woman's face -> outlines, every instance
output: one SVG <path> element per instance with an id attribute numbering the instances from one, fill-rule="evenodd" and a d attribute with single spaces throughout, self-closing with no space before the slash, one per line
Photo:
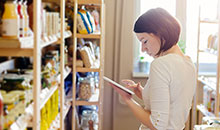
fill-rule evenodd
<path id="1" fill-rule="evenodd" d="M 149 55 L 153 57 L 156 57 L 156 54 L 159 52 L 161 44 L 160 38 L 152 33 L 136 33 L 137 38 L 138 38 L 142 45 L 142 52 L 146 52 Z"/>

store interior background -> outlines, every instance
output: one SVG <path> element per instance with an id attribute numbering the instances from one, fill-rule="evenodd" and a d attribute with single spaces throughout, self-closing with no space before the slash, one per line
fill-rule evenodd
<path id="1" fill-rule="evenodd" d="M 106 8 L 106 27 L 105 40 L 106 38 L 105 47 L 105 75 L 119 82 L 123 79 L 130 79 L 136 82 L 141 82 L 142 86 L 144 86 L 147 80 L 147 78 L 143 76 L 135 77 L 134 66 L 135 60 L 138 56 L 137 52 L 139 48 L 138 47 L 139 42 L 137 40 L 133 31 L 133 26 L 136 19 L 140 14 L 140 6 L 141 0 L 105 0 Z M 105 84 L 104 95 L 104 112 L 103 130 L 131 130 L 138 129 L 140 122 L 136 120 L 129 108 L 125 105 L 116 92 L 113 91 L 112 88 Z M 175 15 L 179 20 L 182 25 L 181 40 L 186 42 L 186 55 L 190 55 L 194 62 L 196 59 L 196 51 L 198 31 L 198 23 L 199 5 L 198 7 L 199 0 L 166 0 L 167 4 L 175 5 Z M 158 3 L 164 0 L 156 0 L 155 3 Z M 173 1 L 176 3 L 168 3 Z M 142 101 L 139 103 L 143 105 Z"/>

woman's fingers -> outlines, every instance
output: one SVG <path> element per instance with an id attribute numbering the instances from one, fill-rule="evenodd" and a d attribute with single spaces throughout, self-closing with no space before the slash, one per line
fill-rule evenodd
<path id="1" fill-rule="evenodd" d="M 137 84 L 133 85 L 127 85 L 126 88 L 137 88 Z"/>
<path id="2" fill-rule="evenodd" d="M 123 79 L 125 80 L 122 80 L 122 84 L 123 83 L 126 85 L 135 85 L 135 82 L 131 80 L 127 79 Z"/>

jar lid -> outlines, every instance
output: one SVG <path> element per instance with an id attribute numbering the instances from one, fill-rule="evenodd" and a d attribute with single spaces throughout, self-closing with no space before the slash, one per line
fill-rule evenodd
<path id="1" fill-rule="evenodd" d="M 90 79 L 87 77 L 80 77 L 78 80 L 79 82 L 84 83 L 90 83 Z"/>
<path id="2" fill-rule="evenodd" d="M 20 76 L 16 74 L 8 74 L 4 76 L 3 80 L 8 81 L 20 81 L 20 82 L 24 81 L 24 77 Z"/>
<path id="3" fill-rule="evenodd" d="M 84 110 L 82 113 L 82 115 L 88 117 L 92 115 L 93 113 L 93 111 L 89 110 Z"/>

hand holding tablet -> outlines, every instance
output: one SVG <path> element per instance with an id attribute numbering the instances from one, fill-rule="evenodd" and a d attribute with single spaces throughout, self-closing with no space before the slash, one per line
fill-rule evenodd
<path id="1" fill-rule="evenodd" d="M 114 81 L 104 76 L 103 75 L 103 79 L 110 83 L 111 83 L 122 90 L 131 95 L 135 94 L 134 93 L 134 92 L 117 83 Z"/>

